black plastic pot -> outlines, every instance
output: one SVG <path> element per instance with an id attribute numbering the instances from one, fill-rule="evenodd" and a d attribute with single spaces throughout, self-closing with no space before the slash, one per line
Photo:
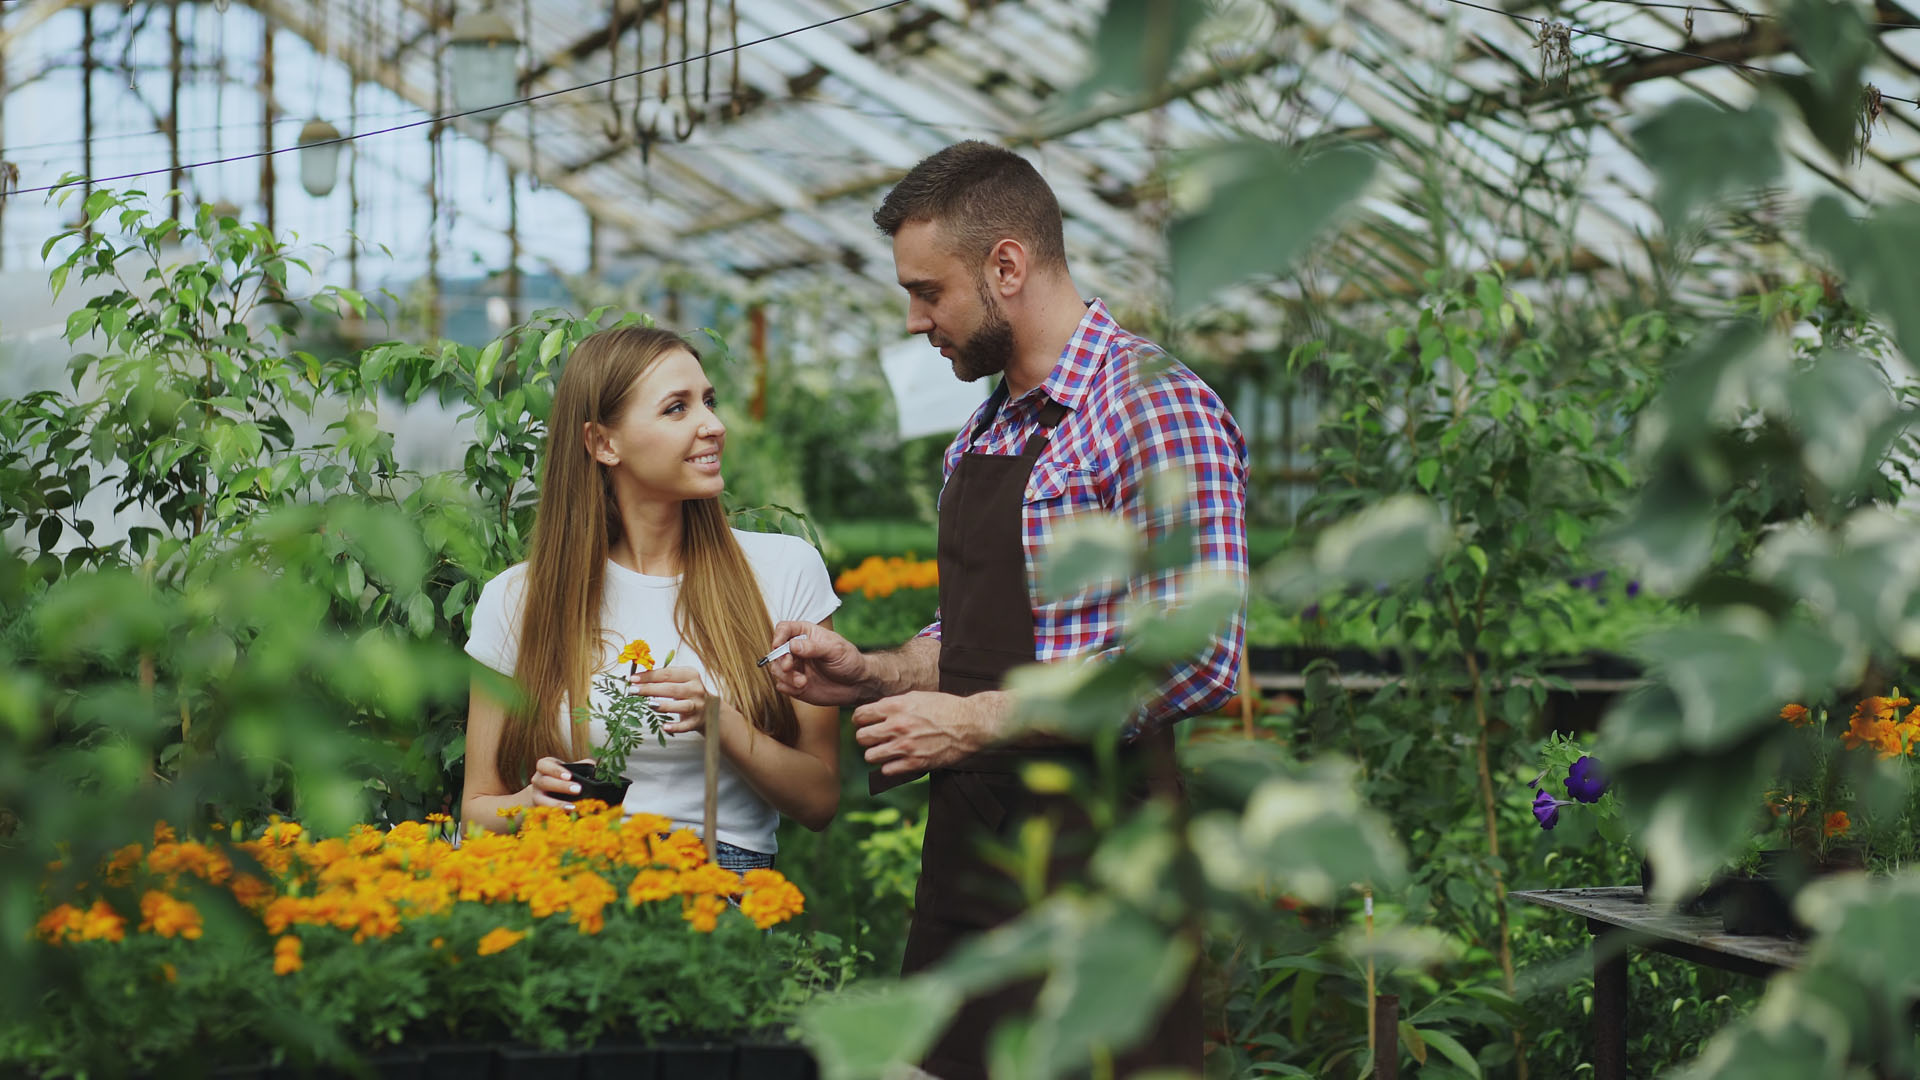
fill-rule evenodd
<path id="1" fill-rule="evenodd" d="M 597 775 L 596 765 L 590 761 L 565 763 L 565 767 L 582 789 L 577 795 L 560 794 L 555 797 L 568 801 L 576 801 L 582 799 L 599 799 L 614 807 L 622 805 L 631 781 L 623 776 L 616 777 L 609 781 L 600 779 Z"/>
<path id="2" fill-rule="evenodd" d="M 1793 914 L 1791 900 L 1796 890 L 1780 879 L 1765 877 L 1729 878 L 1724 884 L 1720 907 L 1723 929 L 1729 934 L 1745 936 L 1802 937 L 1809 931 Z"/>
<path id="3" fill-rule="evenodd" d="M 422 1077 L 426 1054 L 418 1049 L 404 1046 L 386 1048 L 366 1053 L 363 1059 L 364 1072 L 325 1065 L 283 1065 L 261 1071 L 262 1075 L 277 1080 L 355 1080 L 418 1080 Z"/>
<path id="4" fill-rule="evenodd" d="M 790 1044 L 742 1044 L 736 1049 L 734 1080 L 817 1080 L 819 1073 L 816 1061 L 804 1047 Z"/>
<path id="5" fill-rule="evenodd" d="M 575 1050 L 554 1051 L 524 1046 L 505 1046 L 497 1051 L 492 1076 L 493 1080 L 581 1080 L 585 1058 L 583 1054 Z"/>
<path id="6" fill-rule="evenodd" d="M 695 1044 L 663 1044 L 656 1048 L 658 1064 L 657 1080 L 718 1080 L 732 1075 L 735 1048 L 730 1044 L 699 1043 Z"/>
<path id="7" fill-rule="evenodd" d="M 583 1051 L 582 1080 L 658 1080 L 658 1055 L 655 1048 L 636 1044 L 601 1043 Z"/>
<path id="8" fill-rule="evenodd" d="M 420 1048 L 425 1057 L 420 1074 L 424 1080 L 482 1080 L 490 1075 L 495 1057 L 495 1048 L 491 1045 L 476 1043 L 423 1044 Z"/>

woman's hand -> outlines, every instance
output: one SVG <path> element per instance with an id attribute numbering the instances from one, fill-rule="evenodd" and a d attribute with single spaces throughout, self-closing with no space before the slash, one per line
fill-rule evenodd
<path id="1" fill-rule="evenodd" d="M 521 792 L 528 805 L 573 808 L 574 804 L 570 800 L 557 797 L 557 794 L 576 795 L 580 792 L 580 786 L 574 782 L 570 773 L 558 758 L 547 756 L 538 760 L 530 783 Z"/>
<path id="2" fill-rule="evenodd" d="M 673 718 L 662 725 L 662 730 L 671 735 L 704 730 L 704 713 L 710 695 L 698 671 L 689 667 L 676 666 L 635 673 L 628 677 L 630 692 L 646 695 L 656 710 Z"/>

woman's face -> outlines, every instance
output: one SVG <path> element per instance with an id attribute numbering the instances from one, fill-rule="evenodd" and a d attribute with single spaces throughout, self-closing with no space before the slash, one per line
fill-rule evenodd
<path id="1" fill-rule="evenodd" d="M 624 488 L 647 499 L 684 500 L 719 497 L 723 487 L 720 463 L 726 428 L 715 411 L 715 392 L 694 355 L 687 350 L 676 350 L 663 357 L 636 380 L 628 395 L 625 411 L 617 423 L 587 433 L 588 445 L 596 460 L 614 470 L 616 491 Z"/>

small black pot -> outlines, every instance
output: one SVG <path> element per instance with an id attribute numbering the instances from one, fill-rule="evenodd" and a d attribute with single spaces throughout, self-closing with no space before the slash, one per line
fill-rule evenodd
<path id="1" fill-rule="evenodd" d="M 568 801 L 576 801 L 582 799 L 599 799 L 614 807 L 620 807 L 632 782 L 623 776 L 614 777 L 611 781 L 599 779 L 594 761 L 566 762 L 565 767 L 582 790 L 576 795 L 559 794 L 555 797 Z"/>
<path id="2" fill-rule="evenodd" d="M 678 1043 L 661 1045 L 656 1048 L 658 1056 L 657 1080 L 713 1080 L 732 1076 L 734 1049 L 731 1045 L 707 1043 Z"/>
<path id="3" fill-rule="evenodd" d="M 1810 932 L 1792 913 L 1792 899 L 1811 877 L 1828 869 L 1815 865 L 1803 855 L 1790 851 L 1770 851 L 1761 853 L 1756 873 L 1725 879 L 1721 905 L 1723 929 L 1730 934 L 1750 936 L 1803 937 Z"/>
<path id="4" fill-rule="evenodd" d="M 1727 879 L 1721 899 L 1721 915 L 1724 932 L 1744 936 L 1803 937 L 1809 931 L 1793 914 L 1791 903 L 1792 892 L 1778 879 L 1761 877 Z"/>
<path id="5" fill-rule="evenodd" d="M 422 1080 L 473 1080 L 490 1076 L 494 1064 L 495 1050 L 493 1046 L 480 1043 L 446 1043 L 442 1044 L 426 1044 L 420 1047 L 425 1059 L 421 1071 Z"/>
<path id="6" fill-rule="evenodd" d="M 270 1071 L 271 1075 L 278 1080 L 297 1077 L 319 1080 L 417 1080 L 423 1075 L 425 1056 L 420 1050 L 404 1047 L 386 1047 L 378 1050 L 366 1052 L 363 1058 L 364 1071 L 330 1066 L 305 1067 L 296 1065 L 281 1065 Z"/>
<path id="7" fill-rule="evenodd" d="M 817 1063 L 806 1047 L 793 1044 L 755 1044 L 743 1043 L 737 1047 L 735 1062 L 735 1080 L 817 1080 L 819 1075 Z"/>
<path id="8" fill-rule="evenodd" d="M 581 1080 L 584 1056 L 577 1050 L 552 1051 L 528 1046 L 504 1046 L 498 1050 L 492 1075 L 493 1080 Z"/>
<path id="9" fill-rule="evenodd" d="M 658 1080 L 658 1056 L 655 1048 L 637 1044 L 601 1042 L 583 1051 L 583 1070 L 581 1080 Z"/>

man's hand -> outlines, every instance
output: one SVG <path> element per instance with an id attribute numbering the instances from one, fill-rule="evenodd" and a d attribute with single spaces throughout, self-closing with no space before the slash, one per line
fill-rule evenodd
<path id="1" fill-rule="evenodd" d="M 869 660 L 859 649 L 836 632 L 813 623 L 794 621 L 783 621 L 775 625 L 771 647 L 789 646 L 788 654 L 770 662 L 769 668 L 781 693 L 801 701 L 823 706 L 856 705 L 871 699 L 874 695 L 866 689 L 873 677 Z"/>
<path id="2" fill-rule="evenodd" d="M 954 764 L 992 743 L 1004 732 L 1010 712 L 1010 701 L 1003 692 L 987 692 L 966 697 L 932 692 L 912 692 L 882 699 L 857 709 L 852 716 L 856 740 L 865 750 L 865 761 L 879 767 L 883 775 L 911 774 Z"/>

